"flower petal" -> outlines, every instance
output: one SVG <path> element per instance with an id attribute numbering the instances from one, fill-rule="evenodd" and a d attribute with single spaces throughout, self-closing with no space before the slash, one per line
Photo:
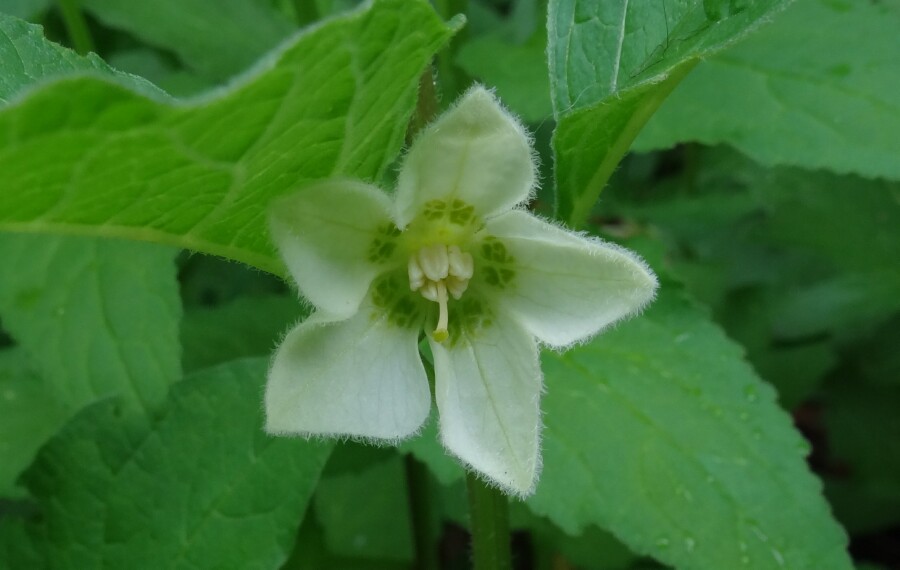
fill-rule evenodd
<path id="1" fill-rule="evenodd" d="M 430 341 L 434 357 L 436 402 L 440 413 L 440 430 L 443 443 L 449 452 L 508 492 L 524 497 L 533 491 L 540 465 L 539 448 L 540 415 L 539 406 L 542 379 L 536 343 L 530 335 L 509 319 L 495 319 L 491 325 L 481 329 L 474 335 L 461 334 L 454 344 Z"/>
<path id="2" fill-rule="evenodd" d="M 424 130 L 414 142 L 407 155 L 399 175 L 397 197 L 397 222 L 402 228 L 422 211 L 425 204 L 433 200 L 441 200 L 449 203 L 456 199 L 474 207 L 476 214 L 483 218 L 498 214 L 527 199 L 535 181 L 535 166 L 529 139 L 521 125 L 503 109 L 492 94 L 479 85 L 468 91 L 457 104 Z"/>
<path id="3" fill-rule="evenodd" d="M 653 299 L 657 285 L 656 277 L 637 256 L 624 249 L 593 238 L 586 238 L 541 220 L 525 211 L 512 211 L 489 221 L 485 231 L 501 240 L 514 259 L 515 276 L 507 287 L 496 294 L 495 302 L 515 316 L 533 334 L 546 344 L 559 348 L 586 339 L 618 320 L 638 311 Z"/>
<path id="4" fill-rule="evenodd" d="M 324 322 L 321 313 L 315 314 L 288 334 L 277 351 L 270 369 L 265 398 L 267 432 L 277 434 L 346 435 L 385 440 L 397 440 L 411 435 L 421 427 L 428 415 L 431 403 L 431 395 L 426 374 L 418 352 L 418 328 L 396 328 L 385 315 L 374 315 L 367 304 L 351 319 L 337 322 Z"/>
<path id="5" fill-rule="evenodd" d="M 336 317 L 345 318 L 356 312 L 374 277 L 384 270 L 379 264 L 370 260 L 371 248 L 380 235 L 393 226 L 389 215 L 390 199 L 376 187 L 355 181 L 333 180 L 314 184 L 297 193 L 276 201 L 270 209 L 270 226 L 273 239 L 301 293 L 317 308 Z"/>

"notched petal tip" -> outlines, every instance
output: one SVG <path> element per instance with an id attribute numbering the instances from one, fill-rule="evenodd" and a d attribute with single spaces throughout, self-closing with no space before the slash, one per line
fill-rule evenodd
<path id="1" fill-rule="evenodd" d="M 422 211 L 424 205 L 431 201 L 459 200 L 473 207 L 476 215 L 483 219 L 494 216 L 527 200 L 535 186 L 537 178 L 536 157 L 526 130 L 515 117 L 505 110 L 495 96 L 481 85 L 471 88 L 448 110 L 422 131 L 412 145 L 404 160 L 398 180 L 396 219 L 399 226 L 403 227 Z"/>

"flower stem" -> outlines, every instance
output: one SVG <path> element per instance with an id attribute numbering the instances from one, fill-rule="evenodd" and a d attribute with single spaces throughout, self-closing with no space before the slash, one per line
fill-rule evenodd
<path id="1" fill-rule="evenodd" d="M 405 462 L 414 546 L 414 561 L 413 568 L 420 570 L 438 570 L 440 567 L 438 559 L 438 538 L 437 534 L 439 523 L 435 513 L 431 499 L 431 491 L 429 483 L 429 475 L 426 467 L 410 455 L 406 455 Z"/>
<path id="2" fill-rule="evenodd" d="M 462 28 L 437 55 L 437 65 L 442 95 L 445 105 L 455 100 L 468 81 L 464 74 L 455 63 L 456 57 L 459 47 L 463 43 L 468 32 L 467 28 Z M 444 20 L 448 20 L 457 15 L 467 13 L 468 0 L 433 0 L 436 10 Z"/>
<path id="3" fill-rule="evenodd" d="M 474 570 L 512 570 L 508 513 L 508 502 L 506 496 L 499 490 L 489 487 L 472 473 L 467 473 L 467 482 L 473 554 Z"/>
<path id="4" fill-rule="evenodd" d="M 407 143 L 411 143 L 419 132 L 433 120 L 439 110 L 439 106 L 432 67 L 430 66 L 425 69 L 420 77 L 417 104 L 413 115 L 410 120 L 407 130 Z"/>
<path id="5" fill-rule="evenodd" d="M 66 28 L 75 51 L 82 55 L 95 51 L 95 46 L 83 14 L 80 9 L 79 0 L 58 0 L 59 5 Z"/>

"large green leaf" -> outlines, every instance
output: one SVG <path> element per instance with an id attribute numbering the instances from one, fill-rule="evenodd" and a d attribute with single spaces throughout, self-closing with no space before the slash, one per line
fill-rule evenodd
<path id="1" fill-rule="evenodd" d="M 36 374 L 21 347 L 0 350 L 0 497 L 18 496 L 22 491 L 14 485 L 18 475 L 30 464 L 39 448 L 65 421 L 68 416 L 66 409 L 44 383 L 42 378 Z"/>
<path id="2" fill-rule="evenodd" d="M 181 378 L 178 323 L 181 315 L 172 249 L 158 245 L 89 238 L 67 238 L 51 236 L 0 234 L 0 312 L 5 327 L 19 343 L 54 398 L 71 413 L 100 398 L 117 395 L 128 410 L 152 411 L 162 402 L 171 383 Z"/>
<path id="3" fill-rule="evenodd" d="M 274 6 L 273 2 L 261 0 L 155 0 L 151 2 L 135 2 L 131 0 L 81 0 L 82 6 L 106 24 L 123 29 L 148 42 L 176 53 L 186 65 L 213 80 L 225 79 L 246 68 L 261 55 L 275 46 L 291 32 L 293 26 Z"/>
<path id="4" fill-rule="evenodd" d="M 26 484 L 40 502 L 42 517 L 11 524 L 0 541 L 0 554 L 11 568 L 36 568 L 23 562 L 27 556 L 40 558 L 47 568 L 230 568 L 277 569 L 288 558 L 298 526 L 330 450 L 330 445 L 264 435 L 259 398 L 265 376 L 265 360 L 235 362 L 187 379 L 175 385 L 162 415 L 150 424 L 121 412 L 114 401 L 101 402 L 83 411 L 43 449 L 26 475 Z"/>
<path id="5" fill-rule="evenodd" d="M 727 143 L 765 164 L 791 164 L 900 179 L 900 106 L 895 95 L 900 89 L 900 59 L 889 54 L 900 53 L 900 5 L 895 2 L 858 2 L 850 0 L 801 0 L 756 35 L 723 53 L 702 62 L 666 102 L 637 139 L 635 149 L 644 150 L 667 147 L 682 141 L 700 141 L 708 144 Z"/>
<path id="6" fill-rule="evenodd" d="M 30 18 L 44 10 L 50 5 L 51 0 L 5 0 L 0 6 L 0 11 L 21 18 Z"/>
<path id="7" fill-rule="evenodd" d="M 332 554 L 353 558 L 365 558 L 411 562 L 413 551 L 406 480 L 403 461 L 399 455 L 395 455 L 386 461 L 382 461 L 356 472 L 346 472 L 323 478 L 316 491 L 314 502 L 316 517 L 323 529 L 325 544 Z"/>
<path id="8" fill-rule="evenodd" d="M 220 307 L 208 308 L 196 308 L 186 311 L 181 330 L 183 351 L 182 364 L 187 373 L 228 361 L 246 357 L 269 355 L 292 324 L 296 323 L 305 312 L 296 298 L 284 296 L 263 296 L 259 297 L 241 297 Z"/>
<path id="9" fill-rule="evenodd" d="M 809 448 L 792 426 L 790 418 L 776 405 L 774 390 L 760 381 L 743 359 L 742 352 L 701 312 L 666 283 L 660 297 L 645 315 L 564 354 L 546 353 L 543 360 L 547 386 L 544 402 L 543 473 L 530 507 L 572 533 L 593 523 L 609 530 L 636 551 L 684 570 L 813 568 L 823 570 L 850 568 L 844 533 L 833 520 L 821 493 L 821 484 L 811 475 L 803 459 Z"/>
<path id="10" fill-rule="evenodd" d="M 268 201 L 312 180 L 334 176 L 379 179 L 398 154 L 415 101 L 418 78 L 432 55 L 452 34 L 424 0 L 379 0 L 358 11 L 331 20 L 297 36 L 232 87 L 184 104 L 153 100 L 96 75 L 72 75 L 34 89 L 0 112 L 0 169 L 5 175 L 0 197 L 0 230 L 85 233 L 157 241 L 228 257 L 277 273 L 282 270 L 267 236 L 265 213 Z"/>
<path id="11" fill-rule="evenodd" d="M 762 0 L 751 2 L 716 0 L 673 2 L 654 0 L 617 0 L 609 2 L 590 2 L 583 0 L 550 0 L 548 21 L 548 49 L 552 98 L 558 124 L 554 139 L 558 216 L 574 226 L 583 223 L 606 182 L 642 127 L 668 94 L 698 61 L 730 44 L 786 5 L 790 0 Z"/>
<path id="12" fill-rule="evenodd" d="M 70 50 L 46 40 L 42 34 L 42 28 L 0 12 L 0 104 L 6 104 L 17 94 L 24 89 L 56 76 L 74 73 L 93 73 L 116 80 L 150 96 L 165 98 L 165 94 L 143 79 L 116 71 L 94 54 L 83 57 Z"/>

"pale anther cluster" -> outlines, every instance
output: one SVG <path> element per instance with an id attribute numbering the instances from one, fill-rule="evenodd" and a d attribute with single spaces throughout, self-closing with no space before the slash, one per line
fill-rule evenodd
<path id="1" fill-rule="evenodd" d="M 473 257 L 468 252 L 464 252 L 456 245 L 433 244 L 422 248 L 409 258 L 408 273 L 411 291 L 418 291 L 428 300 L 439 303 L 439 316 L 434 335 L 435 340 L 441 342 L 448 337 L 448 293 L 455 299 L 459 300 L 467 288 L 474 271 Z"/>

